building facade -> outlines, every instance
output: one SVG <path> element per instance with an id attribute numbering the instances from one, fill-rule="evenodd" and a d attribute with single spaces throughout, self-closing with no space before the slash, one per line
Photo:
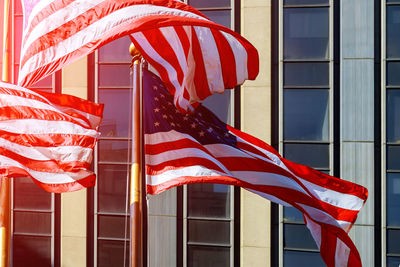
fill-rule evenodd
<path id="1" fill-rule="evenodd" d="M 335 176 L 358 183 L 368 188 L 369 198 L 350 234 L 360 253 L 364 266 L 400 266 L 400 74 L 400 0 L 365 0 L 345 1 L 321 0 L 186 0 L 189 4 L 199 9 L 214 21 L 238 31 L 258 49 L 260 57 L 260 73 L 258 78 L 222 95 L 213 96 L 205 102 L 222 120 L 273 145 L 287 159 L 310 166 Z M 101 136 L 96 149 L 93 167 L 99 177 L 94 188 L 59 195 L 43 192 L 28 179 L 15 179 L 12 184 L 12 266 L 127 266 L 129 251 L 128 181 L 130 164 L 130 123 L 131 91 L 129 38 L 125 37 L 111 43 L 35 85 L 35 89 L 72 94 L 105 104 L 104 120 L 100 128 Z M 162 194 L 147 197 L 147 245 L 144 253 L 146 266 L 244 266 L 325 266 L 299 212 L 292 208 L 278 206 L 248 191 L 224 185 L 200 184 L 170 189 Z M 16 83 L 18 74 L 19 50 L 22 32 L 22 10 L 19 1 L 12 1 L 11 44 L 12 82 Z"/>

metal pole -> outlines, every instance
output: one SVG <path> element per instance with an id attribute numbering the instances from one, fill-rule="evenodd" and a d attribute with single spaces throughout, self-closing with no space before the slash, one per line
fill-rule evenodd
<path id="1" fill-rule="evenodd" d="M 141 55 L 132 43 L 129 49 L 130 53 L 133 57 L 132 61 L 133 86 L 132 131 L 132 163 L 131 170 L 130 193 L 130 267 L 142 267 L 143 262 L 142 257 L 142 249 L 143 244 L 142 239 L 143 234 L 142 229 L 142 217 L 141 174 L 141 141 L 141 112 L 140 108 L 141 82 Z"/>

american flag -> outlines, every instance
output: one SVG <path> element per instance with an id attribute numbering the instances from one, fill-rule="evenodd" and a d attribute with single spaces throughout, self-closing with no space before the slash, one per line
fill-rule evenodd
<path id="1" fill-rule="evenodd" d="M 322 258 L 328 266 L 361 266 L 361 261 L 357 250 L 347 233 L 353 225 L 367 198 L 368 193 L 367 189 L 359 185 L 327 175 L 308 167 L 285 160 L 270 146 L 261 140 L 239 131 L 222 122 L 212 113 L 200 105 L 193 114 L 182 115 L 173 104 L 173 99 L 157 77 L 144 70 L 143 80 L 144 94 L 145 162 L 146 168 L 147 193 L 156 194 L 175 186 L 193 183 L 216 183 L 240 186 L 257 193 L 276 203 L 297 208 L 303 213 L 305 222 L 320 250 Z"/>
<path id="2" fill-rule="evenodd" d="M 31 177 L 35 183 L 47 191 L 57 193 L 74 191 L 95 185 L 95 174 L 89 170 L 98 134 L 97 128 L 101 121 L 103 106 L 71 96 L 46 93 L 39 93 L 14 85 L 0 82 L 0 176 L 9 178 L 18 177 Z"/>
<path id="3" fill-rule="evenodd" d="M 156 68 L 171 93 L 175 95 L 174 103 L 182 110 L 191 109 L 199 101 L 216 92 L 222 92 L 227 88 L 232 88 L 248 79 L 255 79 L 258 73 L 258 54 L 256 49 L 245 39 L 228 28 L 212 22 L 197 10 L 179 1 L 169 0 L 24 0 L 25 14 L 29 15 L 23 35 L 19 79 L 19 84 L 26 87 L 31 85 L 66 65 L 90 53 L 101 46 L 124 35 L 131 34 L 132 39 L 146 60 Z"/>

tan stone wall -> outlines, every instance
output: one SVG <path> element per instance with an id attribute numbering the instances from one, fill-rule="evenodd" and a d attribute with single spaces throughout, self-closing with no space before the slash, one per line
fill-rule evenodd
<path id="1" fill-rule="evenodd" d="M 61 196 L 61 267 L 80 267 L 86 266 L 86 230 L 87 194 L 86 190 L 79 190 L 79 191 L 68 193 L 63 193 Z M 62 93 L 74 95 L 83 98 L 87 99 L 87 57 L 80 60 L 63 68 L 62 73 Z"/>
<path id="2" fill-rule="evenodd" d="M 242 86 L 241 97 L 241 120 L 242 130 L 259 138 L 270 143 L 271 129 L 271 20 L 271 0 L 245 0 L 241 2 L 241 34 L 246 38 L 257 48 L 260 58 L 260 73 L 255 81 L 248 81 Z M 270 202 L 254 194 L 242 189 L 241 194 L 241 266 L 264 267 L 270 265 L 270 254 L 271 250 L 270 239 Z"/>

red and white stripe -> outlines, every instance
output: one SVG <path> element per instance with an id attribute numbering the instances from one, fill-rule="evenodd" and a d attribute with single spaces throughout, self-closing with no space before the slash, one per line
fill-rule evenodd
<path id="1" fill-rule="evenodd" d="M 175 96 L 175 104 L 182 110 L 188 110 L 195 103 L 214 93 L 221 93 L 226 88 L 232 88 L 248 79 L 255 79 L 258 73 L 258 52 L 247 40 L 226 27 L 213 23 L 197 10 L 179 1 L 167 0 L 90 0 L 41 0 L 36 4 L 31 13 L 23 36 L 19 80 L 20 85 L 27 87 L 68 64 L 90 53 L 101 46 L 126 34 L 131 34 L 133 41 L 144 57 L 148 61 L 157 69 L 168 88 Z"/>
<path id="2" fill-rule="evenodd" d="M 224 144 L 216 144 L 202 145 L 189 135 L 172 130 L 167 132 L 147 134 L 145 138 L 147 191 L 151 194 L 156 194 L 175 186 L 192 183 L 220 183 L 240 186 L 282 205 L 292 206 L 303 212 L 306 224 L 310 230 L 320 250 L 322 258 L 328 266 L 361 266 L 361 261 L 357 250 L 347 233 L 353 225 L 356 220 L 359 210 L 363 207 L 368 195 L 367 189 L 359 185 L 324 174 L 308 167 L 291 162 L 283 158 L 269 145 L 253 137 L 227 126 L 231 133 L 239 139 L 237 149 Z"/>
<path id="3" fill-rule="evenodd" d="M 85 187 L 93 186 L 95 182 L 95 175 L 89 170 L 93 155 L 93 151 L 98 135 L 97 128 L 101 121 L 103 106 L 68 95 L 60 95 L 48 93 L 39 93 L 17 86 L 5 83 L 0 83 L 0 176 L 5 177 L 32 177 L 36 183 L 47 191 L 60 193 L 78 190 Z"/>

